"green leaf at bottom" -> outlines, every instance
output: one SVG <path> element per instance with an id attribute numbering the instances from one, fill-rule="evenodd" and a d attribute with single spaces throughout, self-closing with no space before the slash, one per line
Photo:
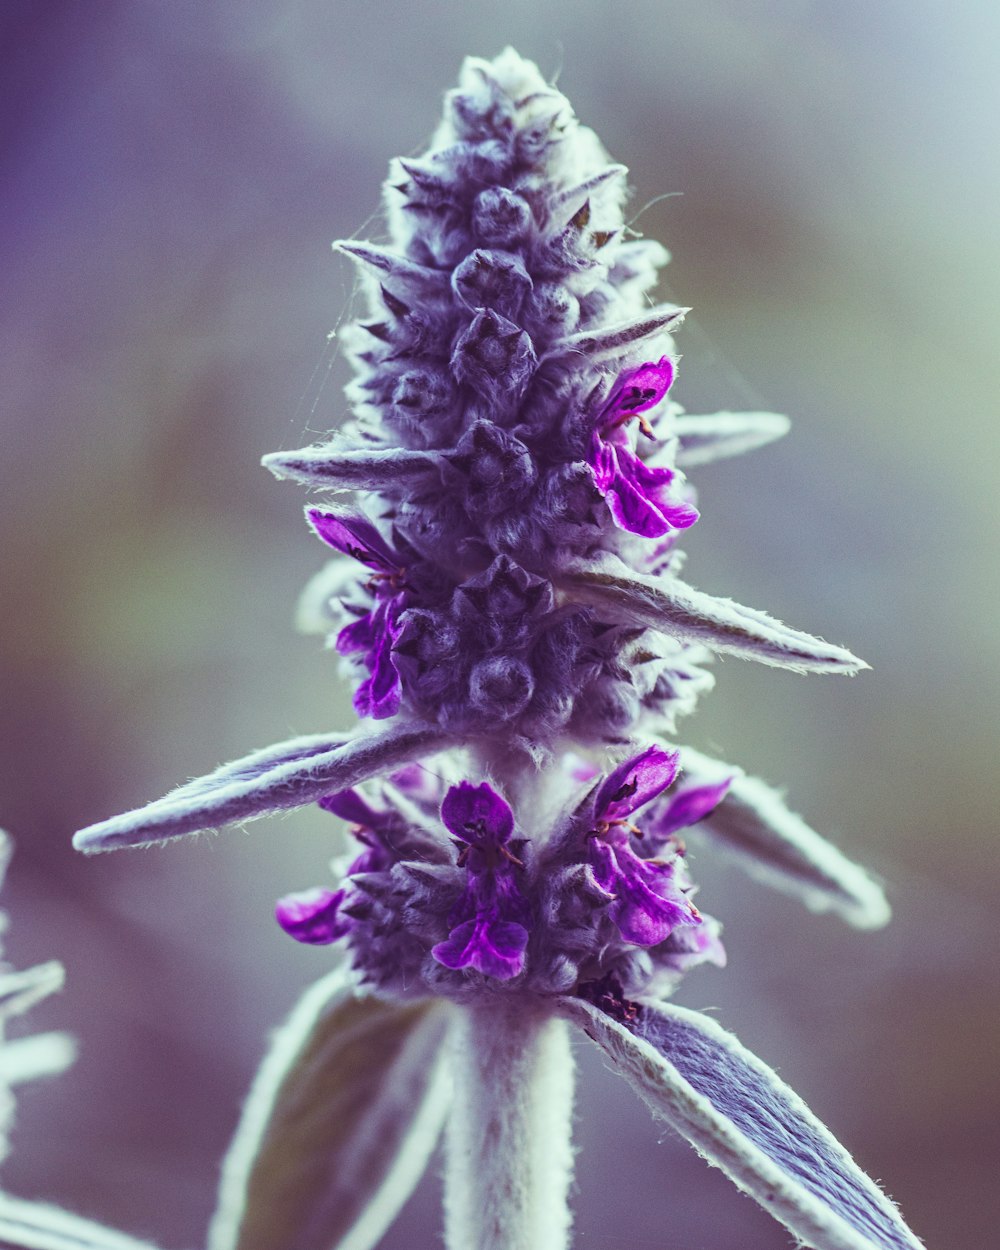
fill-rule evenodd
<path id="1" fill-rule="evenodd" d="M 349 975 L 340 969 L 311 988 L 278 1034 L 253 1084 L 235 1137 L 224 1165 L 218 1206 L 209 1234 L 209 1250 L 366 1250 L 378 1241 L 423 1174 L 440 1132 L 451 1090 L 440 1057 L 449 1014 L 439 1003 L 400 1004 L 357 994 Z"/>

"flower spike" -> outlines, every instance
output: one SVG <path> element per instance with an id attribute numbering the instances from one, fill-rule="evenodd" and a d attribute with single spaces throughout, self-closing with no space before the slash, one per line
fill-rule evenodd
<path id="1" fill-rule="evenodd" d="M 625 174 L 537 68 L 508 48 L 492 61 L 468 59 L 426 152 L 393 161 L 384 191 L 388 239 L 334 244 L 361 269 L 365 316 L 337 335 L 353 371 L 350 419 L 325 443 L 264 457 L 274 475 L 354 498 L 308 506 L 307 523 L 334 558 L 308 585 L 299 619 L 340 659 L 358 716 L 382 723 L 363 733 L 299 737 L 236 760 L 144 807 L 81 830 L 75 844 L 88 853 L 153 842 L 313 802 L 335 821 L 330 879 L 305 890 L 281 881 L 275 915 L 285 934 L 341 961 L 303 1000 L 260 1070 L 226 1163 L 208 1250 L 372 1250 L 425 1166 L 446 1113 L 446 1242 L 450 1250 L 568 1249 L 572 1076 L 569 1025 L 588 1032 L 652 1107 L 813 1250 L 918 1250 L 895 1209 L 779 1078 L 709 1019 L 668 1004 L 684 976 L 726 962 L 721 922 L 697 906 L 684 841 L 689 828 L 741 856 L 755 873 L 862 928 L 883 923 L 889 912 L 878 884 L 821 839 L 763 782 L 665 741 L 715 682 L 706 666 L 716 652 L 800 672 L 855 674 L 868 666 L 845 649 L 681 581 L 683 535 L 700 517 L 695 491 L 682 470 L 769 444 L 787 431 L 787 419 L 772 413 L 683 414 L 678 334 L 688 309 L 654 296 L 667 251 L 627 225 Z M 35 1250 L 75 1250 L 37 1236 Z"/>

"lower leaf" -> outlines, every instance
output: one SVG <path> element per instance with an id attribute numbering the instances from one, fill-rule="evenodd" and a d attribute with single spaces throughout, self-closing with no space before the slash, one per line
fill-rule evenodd
<path id="1" fill-rule="evenodd" d="M 311 988 L 280 1031 L 255 1080 L 223 1169 L 218 1207 L 209 1232 L 208 1250 L 368 1250 L 377 1243 L 421 1178 L 439 1136 L 450 1097 L 450 1086 L 441 1059 L 449 1012 L 438 1003 L 401 1004 L 358 995 L 349 973 L 340 969 Z"/>
<path id="2" fill-rule="evenodd" d="M 623 1011 L 623 1023 L 581 999 L 560 999 L 560 1009 L 597 1043 L 653 1111 L 689 1140 L 697 1150 L 813 1250 L 921 1250 L 921 1245 L 899 1216 L 898 1210 L 789 1087 L 735 1038 L 703 1014 L 668 1005 L 644 1005 Z"/>

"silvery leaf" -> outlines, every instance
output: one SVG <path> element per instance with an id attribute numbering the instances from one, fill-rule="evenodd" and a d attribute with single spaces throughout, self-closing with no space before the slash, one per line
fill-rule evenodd
<path id="1" fill-rule="evenodd" d="M 35 1004 L 62 988 L 64 981 L 64 967 L 56 961 L 49 961 L 24 970 L 0 972 L 0 1020 L 25 1012 Z"/>
<path id="2" fill-rule="evenodd" d="M 639 624 L 688 642 L 701 643 L 715 651 L 798 672 L 853 674 L 870 666 L 846 650 L 789 627 L 764 612 L 700 592 L 674 577 L 656 577 L 635 572 L 614 556 L 605 556 L 599 565 L 572 562 L 558 578 L 559 584 L 577 599 L 592 604 L 628 623 Z"/>
<path id="3" fill-rule="evenodd" d="M 435 471 L 440 463 L 440 457 L 429 452 L 392 448 L 364 449 L 349 447 L 344 448 L 335 443 L 286 452 L 271 453 L 263 457 L 261 463 L 280 479 L 291 479 L 314 486 L 335 489 L 382 489 L 396 482 L 409 481 Z"/>
<path id="4" fill-rule="evenodd" d="M 679 327 L 690 309 L 669 305 L 661 305 L 636 319 L 570 335 L 556 345 L 548 355 L 561 355 L 580 353 L 593 359 L 598 360 L 620 356 L 634 345 L 659 334 L 671 333 Z"/>
<path id="5" fill-rule="evenodd" d="M 418 292 L 446 294 L 448 290 L 448 275 L 442 271 L 425 266 L 413 261 L 389 248 L 382 247 L 364 241 L 348 240 L 338 240 L 333 243 L 333 249 L 348 256 L 362 271 L 387 280 L 398 287 L 407 290 L 411 287 Z"/>
<path id="6" fill-rule="evenodd" d="M 357 995 L 349 975 L 339 969 L 311 988 L 279 1032 L 253 1084 L 235 1138 L 224 1163 L 218 1206 L 209 1233 L 208 1250 L 367 1250 L 377 1243 L 421 1178 L 439 1135 L 451 1093 L 442 1044 L 449 1020 L 449 1009 L 437 1003 L 400 1004 Z"/>
<path id="7" fill-rule="evenodd" d="M 729 1033 L 703 1014 L 672 1006 L 640 1006 L 633 1022 L 624 1025 L 582 999 L 561 999 L 559 1008 L 596 1042 L 652 1110 L 685 1137 L 704 1156 L 812 1250 L 921 1250 L 921 1245 L 902 1220 L 897 1209 L 791 1089 Z"/>
<path id="8" fill-rule="evenodd" d="M 19 1247 L 25 1250 L 153 1250 L 151 1244 L 131 1237 L 50 1205 L 16 1198 L 0 1192 L 0 1247 Z"/>
<path id="9" fill-rule="evenodd" d="M 567 189 L 552 195 L 549 201 L 548 210 L 551 219 L 558 220 L 561 215 L 574 215 L 592 195 L 609 181 L 623 178 L 628 172 L 627 167 L 620 164 L 610 164 L 584 181 Z"/>
<path id="10" fill-rule="evenodd" d="M 764 412 L 721 412 L 706 416 L 680 415 L 675 418 L 672 430 L 680 442 L 676 462 L 679 467 L 687 468 L 742 454 L 764 446 L 784 436 L 791 426 L 788 418 L 782 415 Z"/>
<path id="11" fill-rule="evenodd" d="M 74 846 L 87 854 L 148 844 L 309 803 L 324 794 L 350 787 L 369 777 L 388 772 L 413 759 L 430 755 L 450 744 L 451 738 L 435 727 L 403 722 L 387 729 L 346 739 L 339 735 L 319 735 L 296 738 L 239 759 L 177 789 L 146 806 L 85 828 L 74 836 Z"/>
<path id="12" fill-rule="evenodd" d="M 72 1064 L 76 1056 L 76 1044 L 71 1036 L 58 1030 L 11 1040 L 5 1040 L 0 1048 L 0 1083 L 10 1087 L 44 1076 L 58 1075 Z"/>
<path id="13" fill-rule="evenodd" d="M 789 808 L 780 792 L 762 781 L 705 757 L 689 747 L 682 751 L 686 779 L 697 783 L 703 778 L 717 777 L 723 772 L 736 773 L 731 787 L 717 807 L 696 826 L 732 854 L 752 875 L 782 891 L 797 896 L 813 911 L 835 911 L 847 922 L 862 930 L 884 927 L 892 913 L 882 888 L 862 867 L 851 861 Z"/>

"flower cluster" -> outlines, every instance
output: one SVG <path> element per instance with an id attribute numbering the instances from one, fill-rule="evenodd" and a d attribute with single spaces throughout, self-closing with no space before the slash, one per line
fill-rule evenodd
<path id="1" fill-rule="evenodd" d="M 352 789 L 321 799 L 320 806 L 352 822 L 352 833 L 365 849 L 347 868 L 338 890 L 318 889 L 287 896 L 278 903 L 277 920 L 293 938 L 315 945 L 347 938 L 359 975 L 379 990 L 403 998 L 435 993 L 462 1000 L 484 990 L 559 995 L 611 979 L 628 996 L 667 992 L 688 967 L 704 960 L 725 963 L 716 923 L 695 909 L 677 831 L 707 816 L 729 789 L 730 777 L 709 785 L 677 784 L 678 754 L 653 746 L 620 765 L 599 783 L 568 780 L 578 793 L 554 828 L 532 830 L 532 837 L 518 836 L 512 807 L 487 783 L 460 782 L 449 787 L 411 767 L 380 783 L 377 802 Z"/>
<path id="2" fill-rule="evenodd" d="M 694 826 L 776 886 L 864 928 L 884 924 L 889 912 L 879 885 L 806 825 L 768 785 L 669 740 L 713 679 L 704 664 L 717 652 L 802 672 L 853 674 L 866 666 L 847 651 L 682 581 L 679 537 L 699 519 L 684 469 L 761 446 L 786 432 L 785 418 L 765 413 L 688 416 L 672 396 L 678 362 L 672 338 L 687 310 L 649 299 L 666 252 L 624 227 L 625 174 L 534 67 L 509 49 L 492 62 L 468 60 L 426 155 L 393 163 L 385 191 L 390 241 L 337 244 L 359 267 L 369 315 L 341 335 L 354 365 L 351 418 L 324 444 L 264 457 L 273 473 L 337 495 L 305 509 L 310 528 L 337 556 L 307 587 L 300 620 L 328 637 L 355 681 L 356 730 L 296 738 L 240 758 L 144 807 L 82 830 L 75 843 L 88 852 L 145 844 L 313 802 L 348 822 L 360 850 L 336 863 L 334 883 L 281 899 L 276 919 L 304 944 L 346 946 L 350 958 L 305 996 L 261 1070 L 225 1168 L 210 1250 L 291 1244 L 373 1246 L 426 1163 L 445 1114 L 449 1119 L 448 1243 L 452 1247 L 566 1246 L 571 1066 L 565 1021 L 591 1035 L 644 1098 L 807 1244 L 825 1250 L 917 1247 L 892 1206 L 778 1078 L 712 1022 L 667 1001 L 690 966 L 725 962 L 716 922 L 696 909 L 679 832 Z M 439 1077 L 445 1035 L 451 1035 L 454 1102 Z M 330 1115 L 300 1115 L 318 1097 L 331 1099 Z M 567 1140 L 550 1148 L 547 1136 L 560 1124 Z"/>

